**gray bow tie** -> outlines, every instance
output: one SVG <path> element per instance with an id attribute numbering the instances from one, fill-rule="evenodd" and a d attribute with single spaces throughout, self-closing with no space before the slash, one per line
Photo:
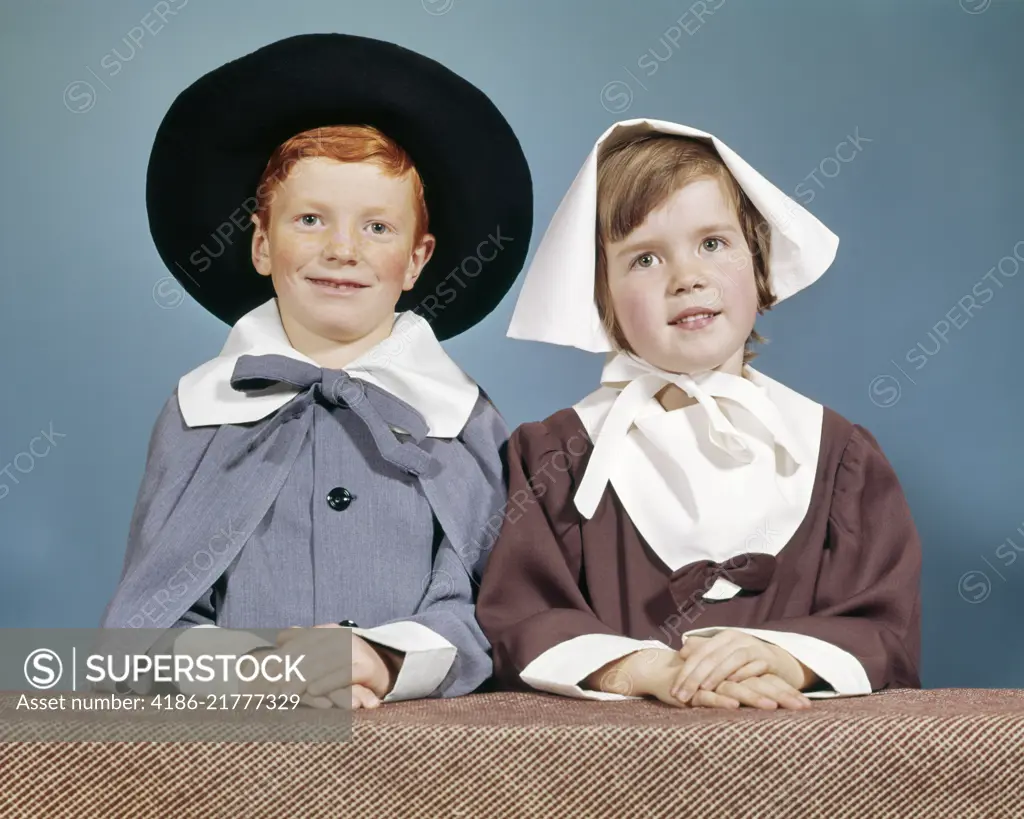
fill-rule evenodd
<path id="1" fill-rule="evenodd" d="M 259 356 L 243 355 L 238 358 L 230 382 L 233 388 L 240 391 L 265 389 L 281 382 L 305 391 L 304 407 L 308 407 L 319 396 L 332 405 L 349 409 L 357 415 L 368 429 L 382 457 L 399 468 L 418 476 L 426 470 L 431 460 L 431 456 L 417 445 L 427 434 L 428 426 L 422 416 L 408 404 L 373 384 L 349 376 L 345 371 L 322 368 L 285 356 L 273 354 Z M 402 442 L 395 435 L 391 427 L 396 427 L 409 434 L 416 443 Z"/>

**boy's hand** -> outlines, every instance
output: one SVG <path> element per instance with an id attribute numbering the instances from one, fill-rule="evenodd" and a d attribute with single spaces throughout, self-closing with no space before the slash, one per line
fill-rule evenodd
<path id="1" fill-rule="evenodd" d="M 678 653 L 684 663 L 671 693 L 687 703 L 700 691 L 718 691 L 723 682 L 739 683 L 749 679 L 769 675 L 776 677 L 798 692 L 816 681 L 816 676 L 785 650 L 739 631 L 726 629 L 711 637 L 688 637 Z"/>
<path id="2" fill-rule="evenodd" d="M 303 704 L 316 708 L 326 709 L 334 707 L 353 710 L 366 709 L 375 709 L 380 705 L 380 701 L 370 689 L 358 684 L 354 684 L 347 688 L 336 689 L 325 696 L 312 697 L 308 695 L 303 695 L 301 700 Z"/>
<path id="3" fill-rule="evenodd" d="M 279 649 L 287 648 L 288 654 L 306 654 L 302 667 L 306 679 L 305 693 L 309 698 L 330 697 L 332 692 L 345 691 L 355 685 L 368 690 L 379 700 L 386 696 L 393 686 L 402 661 L 402 655 L 374 646 L 337 624 L 326 624 L 310 629 L 301 628 L 287 629 L 278 634 L 277 645 Z M 346 650 L 351 640 L 351 665 L 345 663 Z M 362 700 L 362 695 L 349 693 L 340 696 Z"/>
<path id="4" fill-rule="evenodd" d="M 287 681 L 281 673 L 281 679 L 276 681 L 267 680 L 262 674 L 258 674 L 251 680 L 239 680 L 239 693 L 246 694 L 259 694 L 268 696 L 289 695 L 297 694 L 302 696 L 307 684 L 296 676 Z M 288 653 L 275 647 L 263 647 L 247 652 L 248 655 L 254 657 L 259 664 L 268 656 L 276 656 L 281 658 L 276 666 L 272 666 L 274 673 L 279 673 L 285 668 L 288 658 Z"/>

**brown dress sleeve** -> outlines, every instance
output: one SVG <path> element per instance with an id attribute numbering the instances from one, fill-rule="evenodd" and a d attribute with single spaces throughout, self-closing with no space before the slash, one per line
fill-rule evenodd
<path id="1" fill-rule="evenodd" d="M 855 425 L 838 467 L 821 570 L 818 576 L 812 615 L 764 622 L 759 628 L 801 633 L 833 643 L 857 657 L 865 669 L 873 690 L 897 687 L 919 688 L 921 545 L 905 498 L 894 471 L 873 436 L 865 429 Z"/>
<path id="2" fill-rule="evenodd" d="M 520 679 L 520 672 L 540 654 L 563 641 L 586 634 L 617 634 L 594 615 L 580 587 L 582 555 L 580 519 L 573 503 L 575 484 L 573 474 L 578 454 L 589 448 L 585 439 L 562 441 L 550 432 L 543 422 L 522 425 L 512 434 L 508 448 L 509 474 L 509 501 L 504 522 L 483 576 L 476 615 L 493 648 L 494 672 L 499 682 L 508 687 L 527 687 Z"/>

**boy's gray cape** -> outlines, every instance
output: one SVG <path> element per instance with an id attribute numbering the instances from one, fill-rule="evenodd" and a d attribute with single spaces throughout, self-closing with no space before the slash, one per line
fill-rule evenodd
<path id="1" fill-rule="evenodd" d="M 383 457 L 417 478 L 466 575 L 477 581 L 500 525 L 506 500 L 502 456 L 508 430 L 494 407 L 482 394 L 460 435 L 453 439 L 428 438 L 421 418 L 409 405 L 384 390 L 338 371 L 318 370 L 315 377 L 304 371 L 298 376 L 305 390 L 263 424 L 188 428 L 182 419 L 175 394 L 168 402 L 157 423 L 150 442 L 146 471 L 133 517 L 121 582 L 103 617 L 103 627 L 125 629 L 116 635 L 118 653 L 143 654 L 154 644 L 157 629 L 171 628 L 226 570 L 270 508 L 286 480 L 313 419 L 313 405 L 319 396 L 354 410 L 369 429 Z M 425 588 L 424 604 L 451 597 L 453 578 L 436 567 Z M 279 368 L 306 367 L 299 361 L 276 362 Z M 280 374 L 278 380 L 295 382 L 294 375 Z M 411 432 L 398 438 L 392 426 Z"/>

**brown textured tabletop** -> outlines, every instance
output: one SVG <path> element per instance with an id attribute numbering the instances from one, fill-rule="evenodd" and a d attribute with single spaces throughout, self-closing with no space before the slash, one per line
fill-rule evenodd
<path id="1" fill-rule="evenodd" d="M 653 702 L 596 703 L 536 694 L 483 694 L 451 700 L 388 704 L 373 712 L 356 712 L 350 741 L 273 742 L 273 723 L 260 723 L 251 742 L 216 742 L 216 726 L 209 726 L 204 742 L 38 742 L 31 726 L 13 716 L 11 694 L 0 702 L 4 746 L 0 752 L 0 815 L 7 817 L 319 817 L 729 817 L 919 817 L 923 819 L 1024 817 L 1024 690 L 891 691 L 868 697 L 816 702 L 810 710 L 797 713 L 670 708 Z M 69 719 L 66 738 L 76 739 L 78 727 Z"/>

